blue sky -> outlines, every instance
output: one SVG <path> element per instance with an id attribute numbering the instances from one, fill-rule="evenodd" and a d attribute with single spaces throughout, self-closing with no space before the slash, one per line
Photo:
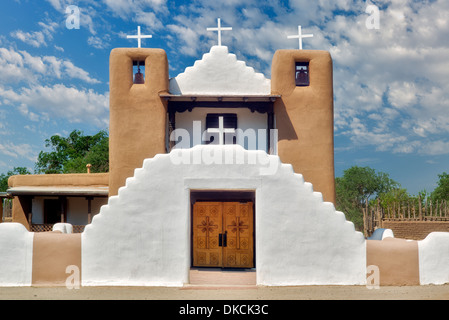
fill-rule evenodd
<path id="1" fill-rule="evenodd" d="M 116 47 L 136 47 L 136 42 L 125 37 L 136 33 L 139 24 L 144 34 L 151 34 L 154 38 L 143 40 L 142 47 L 163 48 L 168 54 L 171 78 L 182 72 L 216 44 L 216 33 L 205 30 L 216 25 L 216 19 L 221 18 L 223 26 L 231 26 L 234 30 L 223 33 L 222 43 L 239 58 L 270 79 L 271 58 L 277 49 L 297 49 L 298 41 L 286 37 L 296 33 L 299 24 L 305 33 L 311 33 L 315 36 L 304 40 L 304 49 L 328 50 L 334 59 L 335 154 L 336 176 L 341 176 L 344 170 L 354 165 L 367 166 L 389 174 L 413 195 L 423 189 L 433 191 L 440 173 L 449 171 L 449 0 L 414 1 L 410 0 L 379 1 L 343 0 L 330 1 L 288 0 L 171 1 L 167 0 L 83 0 L 77 1 L 55 0 L 2 0 L 0 6 L 0 174 L 23 165 L 33 171 L 38 152 L 45 149 L 44 140 L 55 134 L 66 135 L 76 128 L 89 135 L 108 128 L 109 74 L 109 52 Z M 75 4 L 80 10 L 80 29 L 66 28 L 66 7 Z M 365 23 L 373 14 L 365 11 L 369 4 L 379 7 L 379 29 L 370 29 Z"/>

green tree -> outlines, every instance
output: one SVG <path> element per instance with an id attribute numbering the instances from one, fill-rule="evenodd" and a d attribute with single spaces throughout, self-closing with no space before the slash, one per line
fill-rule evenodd
<path id="1" fill-rule="evenodd" d="M 437 183 L 438 184 L 436 188 L 434 190 L 431 195 L 432 200 L 449 200 L 449 174 L 445 172 L 442 172 L 444 173 L 438 175 L 439 179 Z"/>
<path id="2" fill-rule="evenodd" d="M 390 178 L 388 174 L 381 172 L 377 172 L 373 169 L 369 167 L 362 167 L 354 166 L 344 171 L 343 176 L 336 178 L 336 208 L 345 213 L 348 220 L 352 221 L 357 229 L 360 230 L 363 228 L 363 209 L 365 206 L 366 201 L 387 193 L 391 190 L 399 187 L 398 183 Z"/>
<path id="3" fill-rule="evenodd" d="M 40 151 L 35 167 L 36 173 L 77 173 L 86 172 L 86 165 L 90 163 L 92 165 L 91 172 L 107 172 L 109 168 L 109 140 L 107 132 L 103 130 L 92 136 L 86 136 L 80 130 L 75 130 L 70 133 L 68 137 L 62 137 L 58 135 L 54 135 L 50 139 L 46 139 L 46 147 L 49 147 L 53 150 L 49 152 Z"/>
<path id="4" fill-rule="evenodd" d="M 405 188 L 392 188 L 392 189 L 379 195 L 380 205 L 384 208 L 392 207 L 394 203 L 402 203 L 400 204 L 406 203 L 415 199 L 415 198 L 410 195 Z"/>
<path id="5" fill-rule="evenodd" d="M 0 174 L 0 192 L 6 192 L 8 188 L 8 180 L 10 176 L 15 175 L 20 175 L 31 174 L 27 168 L 23 167 L 14 167 L 14 169 L 9 171 L 5 174 Z"/>

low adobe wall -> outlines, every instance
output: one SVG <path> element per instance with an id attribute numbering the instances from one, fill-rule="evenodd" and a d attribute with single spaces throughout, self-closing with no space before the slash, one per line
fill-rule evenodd
<path id="1" fill-rule="evenodd" d="M 422 240 L 426 238 L 430 233 L 435 232 L 449 232 L 449 221 L 392 221 L 384 220 L 381 227 L 392 230 L 396 238 L 410 239 L 415 240 Z"/>
<path id="2" fill-rule="evenodd" d="M 81 234 L 66 234 L 59 231 L 38 233 L 30 232 L 20 223 L 1 223 L 0 226 L 0 286 L 65 286 L 66 282 L 70 275 L 66 271 L 81 270 Z M 70 265 L 71 269 L 67 269 Z"/>
<path id="3" fill-rule="evenodd" d="M 418 245 L 417 241 L 408 241 L 404 239 L 390 238 L 385 238 L 382 240 L 367 240 L 367 266 L 371 266 L 373 265 L 379 268 L 380 281 L 379 285 L 386 286 L 419 285 L 419 262 Z"/>

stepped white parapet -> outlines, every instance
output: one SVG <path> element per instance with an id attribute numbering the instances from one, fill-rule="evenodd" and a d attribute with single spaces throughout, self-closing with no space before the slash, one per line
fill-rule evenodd
<path id="1" fill-rule="evenodd" d="M 311 184 L 304 182 L 302 175 L 293 172 L 291 165 L 282 164 L 277 156 L 272 156 L 260 151 L 246 151 L 242 147 L 233 145 L 218 146 L 204 145 L 160 155 L 145 160 L 142 168 L 135 170 L 134 177 L 128 178 L 124 187 L 101 208 L 100 212 L 86 228 L 82 236 L 82 285 L 130 285 L 181 286 L 189 281 L 191 249 L 191 237 L 190 190 L 253 190 L 255 194 L 255 246 L 257 281 L 258 285 L 313 285 L 366 284 L 366 244 L 363 235 L 355 230 L 351 222 L 346 221 L 344 214 L 335 210 L 333 204 L 324 202 L 320 193 L 314 192 Z M 226 158 L 230 153 L 236 156 Z"/>
<path id="2" fill-rule="evenodd" d="M 197 60 L 192 67 L 186 68 L 185 72 L 180 74 L 174 78 L 170 79 L 170 93 L 177 95 L 270 95 L 271 89 L 271 81 L 262 74 L 256 72 L 252 67 L 248 67 L 244 61 L 237 60 L 235 54 L 229 54 L 227 46 L 213 46 L 209 53 L 204 54 L 201 60 Z"/>

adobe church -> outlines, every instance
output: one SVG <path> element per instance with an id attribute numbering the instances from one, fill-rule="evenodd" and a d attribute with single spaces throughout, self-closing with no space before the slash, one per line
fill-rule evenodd
<path id="1" fill-rule="evenodd" d="M 251 271 L 255 276 L 255 285 L 362 285 L 367 283 L 367 263 L 385 267 L 381 271 L 387 274 L 391 257 L 407 266 L 401 271 L 403 284 L 449 282 L 449 276 L 443 267 L 449 258 L 436 265 L 429 266 L 421 262 L 434 254 L 434 242 L 449 244 L 448 234 L 438 234 L 426 242 L 417 260 L 418 245 L 401 242 L 374 248 L 380 255 L 373 255 L 363 235 L 334 208 L 335 195 L 333 144 L 333 95 L 332 60 L 329 52 L 310 50 L 277 50 L 273 56 L 271 80 L 248 66 L 221 44 L 219 19 L 219 41 L 193 65 L 174 78 L 169 78 L 169 63 L 165 50 L 139 48 L 124 48 L 113 49 L 110 55 L 110 171 L 107 176 L 108 197 L 81 234 L 68 233 L 64 226 L 51 232 L 33 234 L 20 223 L 0 224 L 0 247 L 6 262 L 0 265 L 0 285 L 65 285 L 67 265 L 78 268 L 82 286 L 128 285 L 143 286 L 183 286 L 192 282 L 192 269 L 220 268 Z"/>

